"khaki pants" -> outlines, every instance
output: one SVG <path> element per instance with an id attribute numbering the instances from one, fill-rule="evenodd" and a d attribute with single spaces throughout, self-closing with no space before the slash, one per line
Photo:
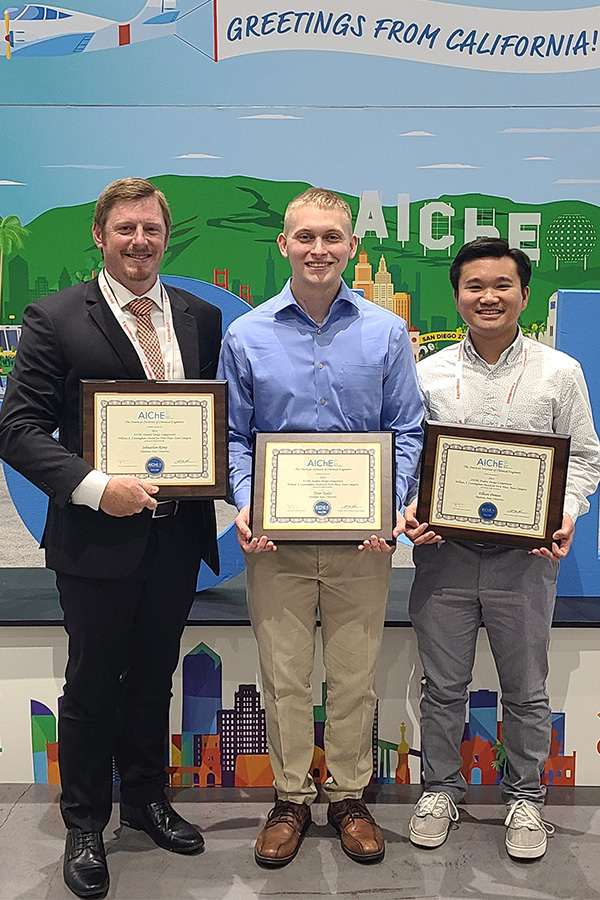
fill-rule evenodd
<path id="1" fill-rule="evenodd" d="M 310 804 L 318 794 L 310 770 L 314 748 L 313 697 L 310 681 L 313 670 L 318 610 L 320 614 L 327 689 L 325 740 L 325 756 L 330 775 L 323 789 L 331 802 L 360 797 L 372 774 L 372 726 L 376 699 L 373 686 L 376 662 L 382 636 L 390 577 L 391 555 L 358 550 L 356 546 L 300 545 L 280 545 L 277 551 L 246 555 L 248 603 L 253 628 L 257 639 L 266 715 L 269 751 L 278 799 Z"/>

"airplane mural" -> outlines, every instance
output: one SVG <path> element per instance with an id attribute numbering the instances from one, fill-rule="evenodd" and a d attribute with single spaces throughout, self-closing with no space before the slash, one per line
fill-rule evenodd
<path id="1" fill-rule="evenodd" d="M 4 10 L 6 57 L 45 57 L 70 55 L 87 51 L 113 48 L 174 34 L 179 11 L 175 8 L 177 0 L 147 0 L 142 10 L 128 22 L 121 23 L 106 18 L 53 6 L 28 3 L 10 7 Z"/>

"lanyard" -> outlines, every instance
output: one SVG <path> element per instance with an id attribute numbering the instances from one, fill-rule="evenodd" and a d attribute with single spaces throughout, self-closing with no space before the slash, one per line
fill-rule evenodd
<path id="1" fill-rule="evenodd" d="M 134 348 L 143 366 L 146 377 L 153 381 L 156 377 L 152 368 L 127 317 L 117 300 L 115 294 L 106 277 L 103 268 L 98 276 L 98 284 L 105 299 Z M 164 356 L 165 381 L 173 379 L 174 361 L 174 336 L 171 307 L 167 292 L 161 282 L 160 287 L 163 306 L 165 345 Z"/>
<path id="2" fill-rule="evenodd" d="M 456 371 L 455 400 L 457 420 L 458 424 L 465 424 L 463 373 L 464 340 L 459 344 L 456 366 Z M 509 389 L 501 409 L 498 421 L 498 427 L 503 428 L 507 425 L 510 409 L 517 387 L 522 376 L 527 363 L 529 350 L 523 340 L 522 356 L 519 370 L 515 379 Z"/>

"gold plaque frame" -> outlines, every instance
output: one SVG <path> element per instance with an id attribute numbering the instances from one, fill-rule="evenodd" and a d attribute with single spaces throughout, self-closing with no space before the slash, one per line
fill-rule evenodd
<path id="1" fill-rule="evenodd" d="M 283 433 L 259 433 L 255 434 L 251 511 L 251 526 L 254 537 L 265 535 L 276 542 L 311 542 L 360 543 L 373 534 L 390 542 L 395 524 L 394 432 L 287 432 Z"/>

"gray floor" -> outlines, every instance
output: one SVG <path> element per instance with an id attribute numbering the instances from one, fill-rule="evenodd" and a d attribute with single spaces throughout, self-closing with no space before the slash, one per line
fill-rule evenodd
<path id="1" fill-rule="evenodd" d="M 385 834 L 387 849 L 385 860 L 377 866 L 361 866 L 344 857 L 332 828 L 326 824 L 326 806 L 320 803 L 313 807 L 313 821 L 297 859 L 285 869 L 265 872 L 254 864 L 252 852 L 254 838 L 271 804 L 271 792 L 261 789 L 204 791 L 187 789 L 171 794 L 181 813 L 202 828 L 208 846 L 205 854 L 193 857 L 177 856 L 156 848 L 145 834 L 119 828 L 116 810 L 105 836 L 111 880 L 109 900 L 242 900 L 249 898 L 278 898 L 282 900 L 314 900 L 328 895 L 353 900 L 444 900 L 448 898 L 499 900 L 506 898 L 585 900 L 600 897 L 600 788 L 556 788 L 550 792 L 544 817 L 557 827 L 543 860 L 519 864 L 509 859 L 504 851 L 503 807 L 498 804 L 496 788 L 471 788 L 468 804 L 461 807 L 461 821 L 443 847 L 429 852 L 412 847 L 406 836 L 412 805 L 419 793 L 418 786 L 389 786 L 375 789 L 368 800 Z M 58 793 L 54 786 L 0 785 L 0 900 L 72 899 L 62 880 L 62 855 L 64 832 L 57 803 Z"/>

